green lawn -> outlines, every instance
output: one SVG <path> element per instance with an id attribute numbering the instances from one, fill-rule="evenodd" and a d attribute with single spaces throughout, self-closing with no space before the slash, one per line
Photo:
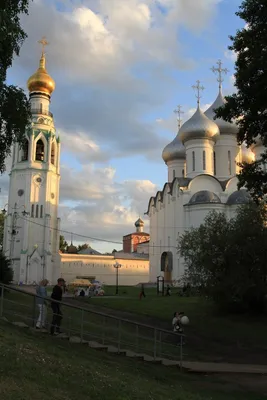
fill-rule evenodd
<path id="1" fill-rule="evenodd" d="M 47 336 L 39 335 L 28 330 L 16 328 L 4 322 L 0 322 L 0 398 L 4 400 L 52 400 L 95 399 L 108 400 L 139 400 L 145 398 L 153 400 L 223 400 L 236 400 L 240 399 L 253 400 L 260 400 L 267 398 L 262 395 L 250 393 L 245 387 L 241 389 L 237 383 L 232 383 L 209 376 L 194 376 L 180 373 L 176 368 L 168 368 L 157 365 L 153 365 L 119 356 L 96 351 L 84 345 L 72 345 L 67 342 Z"/>

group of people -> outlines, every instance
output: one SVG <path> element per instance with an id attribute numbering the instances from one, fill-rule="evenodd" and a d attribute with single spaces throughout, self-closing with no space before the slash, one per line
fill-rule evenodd
<path id="1" fill-rule="evenodd" d="M 53 315 L 50 330 L 51 335 L 56 335 L 61 333 L 60 328 L 61 323 L 62 319 L 62 314 L 60 302 L 61 303 L 65 285 L 65 281 L 63 278 L 59 278 L 56 285 L 53 288 L 51 296 L 52 301 L 50 302 Z M 44 278 L 39 284 L 36 289 L 36 303 L 39 310 L 39 315 L 36 324 L 36 329 L 46 329 L 47 309 L 48 303 L 47 296 L 47 290 L 48 280 Z"/>

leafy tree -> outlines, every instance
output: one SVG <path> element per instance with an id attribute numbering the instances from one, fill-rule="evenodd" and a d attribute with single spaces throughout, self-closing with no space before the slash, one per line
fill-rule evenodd
<path id="1" fill-rule="evenodd" d="M 89 245 L 85 243 L 81 245 L 78 245 L 77 250 L 78 253 L 79 251 L 87 249 L 89 246 Z"/>
<path id="2" fill-rule="evenodd" d="M 0 251 L 1 251 L 3 247 L 3 243 L 4 229 L 4 214 L 2 213 L 0 213 Z"/>
<path id="3" fill-rule="evenodd" d="M 66 252 L 69 245 L 68 244 L 63 235 L 60 235 L 59 248 L 60 251 L 64 253 L 65 252 Z"/>
<path id="4" fill-rule="evenodd" d="M 187 232 L 182 236 L 179 247 L 180 254 L 185 260 L 186 268 L 185 281 L 194 287 L 198 287 L 201 292 L 212 299 L 218 306 L 236 311 L 246 311 L 251 310 L 258 312 L 263 312 L 265 305 L 265 297 L 267 293 L 266 279 L 267 275 L 267 230 L 266 226 L 267 216 L 266 209 L 263 205 L 257 206 L 252 202 L 251 204 L 240 207 L 235 218 L 228 221 L 224 213 L 211 212 L 200 227 Z"/>
<path id="5" fill-rule="evenodd" d="M 255 142 L 256 137 L 260 136 L 265 147 L 267 146 L 267 100 L 266 96 L 267 88 L 267 70 L 265 66 L 267 63 L 267 4 L 266 0 L 244 0 L 241 5 L 236 15 L 244 20 L 244 28 L 237 31 L 236 36 L 229 36 L 233 44 L 228 48 L 237 54 L 237 59 L 235 65 L 235 85 L 238 91 L 230 96 L 226 97 L 227 102 L 224 107 L 217 109 L 217 117 L 221 117 L 228 121 L 235 119 L 239 127 L 238 139 L 240 143 L 245 141 L 248 146 Z M 261 162 L 267 159 L 266 151 L 261 161 L 250 165 L 246 163 L 242 164 L 243 169 L 239 177 L 239 187 L 245 186 L 250 192 L 255 201 L 259 202 L 263 195 L 267 193 L 267 173 L 262 171 L 260 167 Z"/>
<path id="6" fill-rule="evenodd" d="M 27 126 L 29 125 L 31 116 L 29 103 L 25 94 L 22 89 L 5 83 L 6 81 L 7 70 L 11 67 L 14 55 L 19 55 L 20 48 L 27 35 L 22 29 L 20 23 L 20 15 L 28 12 L 29 0 L 2 0 L 0 6 L 0 172 L 4 172 L 5 168 L 5 159 L 11 152 L 12 144 L 17 141 L 22 144 Z"/>
<path id="7" fill-rule="evenodd" d="M 5 257 L 3 253 L 0 253 L 0 282 L 4 284 L 9 284 L 12 282 L 13 278 L 13 270 L 10 266 L 10 261 Z"/>

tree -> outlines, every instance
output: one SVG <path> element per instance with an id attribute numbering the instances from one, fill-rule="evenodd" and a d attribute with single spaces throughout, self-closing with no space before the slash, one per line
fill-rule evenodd
<path id="1" fill-rule="evenodd" d="M 59 248 L 60 251 L 64 253 L 65 252 L 66 252 L 69 245 L 68 244 L 63 235 L 60 235 Z"/>
<path id="2" fill-rule="evenodd" d="M 30 122 L 31 117 L 30 106 L 26 96 L 22 89 L 5 83 L 6 81 L 7 70 L 11 67 L 14 55 L 18 56 L 22 44 L 27 36 L 20 25 L 20 14 L 27 14 L 29 2 L 28 0 L 2 0 L 0 7 L 0 172 L 5 172 L 5 159 L 11 152 L 12 143 L 17 142 L 22 144 L 25 136 L 25 132 Z"/>
<path id="3" fill-rule="evenodd" d="M 77 250 L 78 253 L 80 251 L 86 249 L 90 246 L 89 245 L 85 243 L 81 245 L 78 245 Z"/>
<path id="4" fill-rule="evenodd" d="M 187 232 L 182 236 L 178 250 L 184 258 L 186 267 L 185 281 L 194 287 L 198 287 L 201 293 L 209 297 L 219 306 L 227 309 L 260 312 L 264 310 L 267 291 L 267 230 L 266 226 L 267 216 L 266 207 L 252 203 L 239 208 L 236 217 L 228 221 L 224 213 L 211 212 L 200 227 Z"/>
<path id="5" fill-rule="evenodd" d="M 236 120 L 239 127 L 238 141 L 241 143 L 245 141 L 248 146 L 255 142 L 258 135 L 262 140 L 265 147 L 267 146 L 267 100 L 266 96 L 267 88 L 267 69 L 264 67 L 267 63 L 267 4 L 266 0 L 246 0 L 242 2 L 236 15 L 243 19 L 245 23 L 243 29 L 237 31 L 236 36 L 229 36 L 233 44 L 228 48 L 237 54 L 237 59 L 235 65 L 235 85 L 238 91 L 230 96 L 226 97 L 227 102 L 224 106 L 216 110 L 216 116 L 224 119 L 228 121 Z M 259 170 L 262 161 L 267 160 L 267 155 L 266 151 L 261 160 L 250 165 L 246 163 L 242 164 L 243 169 L 239 177 L 239 187 L 245 186 L 250 192 L 255 201 L 259 202 L 263 194 L 267 194 L 267 173 Z"/>
<path id="6" fill-rule="evenodd" d="M 5 257 L 3 253 L 0 253 L 0 282 L 4 284 L 9 284 L 12 282 L 13 278 L 13 270 L 10 266 L 10 261 Z"/>

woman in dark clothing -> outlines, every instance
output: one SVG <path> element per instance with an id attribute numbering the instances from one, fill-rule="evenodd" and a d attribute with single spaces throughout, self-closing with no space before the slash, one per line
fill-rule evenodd
<path id="1" fill-rule="evenodd" d="M 54 286 L 51 296 L 52 299 L 58 301 L 56 302 L 51 301 L 51 307 L 53 312 L 53 316 L 50 331 L 51 335 L 58 334 L 60 333 L 60 327 L 62 319 L 61 304 L 57 303 L 62 301 L 63 288 L 65 284 L 65 282 L 63 278 L 59 278 L 57 282 L 57 285 Z"/>

